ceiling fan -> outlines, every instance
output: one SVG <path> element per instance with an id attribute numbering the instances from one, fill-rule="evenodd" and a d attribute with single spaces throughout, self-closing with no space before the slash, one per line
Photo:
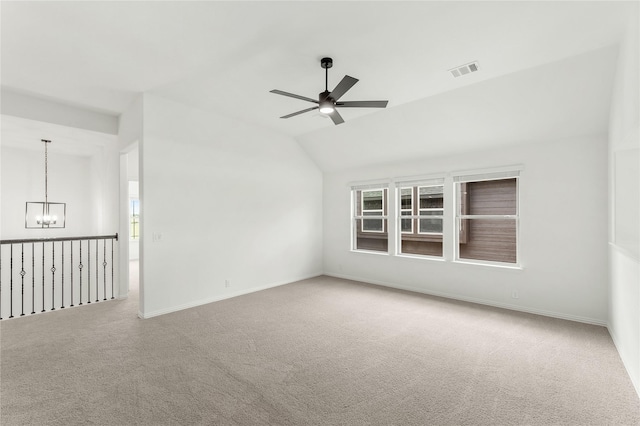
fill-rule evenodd
<path id="1" fill-rule="evenodd" d="M 322 113 L 328 115 L 336 125 L 344 123 L 342 116 L 338 113 L 337 108 L 350 108 L 354 107 L 373 108 L 386 108 L 388 101 L 338 101 L 344 94 L 359 81 L 358 79 L 345 75 L 338 85 L 330 93 L 328 90 L 328 69 L 332 67 L 333 63 L 332 58 L 326 57 L 321 59 L 321 67 L 325 69 L 326 74 L 325 79 L 325 91 L 319 94 L 318 100 L 290 93 L 275 89 L 269 92 L 295 98 L 318 104 L 318 106 L 309 108 L 280 117 L 284 119 L 317 109 Z"/>

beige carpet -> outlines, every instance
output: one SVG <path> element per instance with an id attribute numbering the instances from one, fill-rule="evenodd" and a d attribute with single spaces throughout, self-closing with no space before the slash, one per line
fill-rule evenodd
<path id="1" fill-rule="evenodd" d="M 312 279 L 147 320 L 138 320 L 135 292 L 129 300 L 107 302 L 1 322 L 1 425 L 509 425 L 640 425 L 640 403 L 605 328 L 441 299 L 326 277 Z"/>

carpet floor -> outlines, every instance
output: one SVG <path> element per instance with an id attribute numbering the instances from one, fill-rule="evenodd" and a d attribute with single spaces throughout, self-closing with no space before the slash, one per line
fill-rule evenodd
<path id="1" fill-rule="evenodd" d="M 0 423 L 5 426 L 22 425 L 640 425 L 640 401 L 605 328 L 411 293 L 324 276 L 145 320 L 138 320 L 136 291 L 129 298 L 1 322 Z"/>

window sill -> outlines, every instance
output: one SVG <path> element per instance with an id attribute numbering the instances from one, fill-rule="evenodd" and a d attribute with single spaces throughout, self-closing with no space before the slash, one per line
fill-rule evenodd
<path id="1" fill-rule="evenodd" d="M 503 269 L 517 271 L 523 271 L 524 269 L 523 267 L 517 264 L 506 264 L 496 263 L 482 262 L 467 260 L 453 260 L 452 263 L 464 265 L 476 266 L 496 269 Z"/>
<path id="2" fill-rule="evenodd" d="M 396 254 L 395 257 L 407 259 L 411 259 L 426 260 L 440 262 L 445 262 L 446 260 L 442 257 L 423 255 L 401 254 Z"/>
<path id="3" fill-rule="evenodd" d="M 387 252 L 378 251 L 370 250 L 355 249 L 351 249 L 350 252 L 354 253 L 365 254 L 371 254 L 376 255 L 389 256 L 389 253 Z"/>
<path id="4" fill-rule="evenodd" d="M 506 264 L 464 260 L 448 260 L 443 257 L 414 255 L 406 254 L 396 254 L 392 255 L 386 252 L 367 250 L 361 250 L 351 249 L 349 252 L 367 255 L 374 255 L 391 257 L 391 256 L 402 259 L 428 261 L 466 265 L 473 267 L 477 267 L 493 269 L 500 269 L 520 272 L 525 270 L 521 265 L 516 265 Z"/>

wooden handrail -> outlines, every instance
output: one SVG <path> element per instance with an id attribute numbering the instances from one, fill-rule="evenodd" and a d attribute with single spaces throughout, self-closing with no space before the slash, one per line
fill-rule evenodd
<path id="1" fill-rule="evenodd" d="M 72 237 L 64 237 L 46 238 L 24 239 L 16 239 L 0 240 L 0 244 L 14 244 L 33 243 L 54 242 L 65 241 L 88 240 L 96 240 L 113 239 L 118 240 L 118 233 L 111 235 L 92 236 Z"/>

